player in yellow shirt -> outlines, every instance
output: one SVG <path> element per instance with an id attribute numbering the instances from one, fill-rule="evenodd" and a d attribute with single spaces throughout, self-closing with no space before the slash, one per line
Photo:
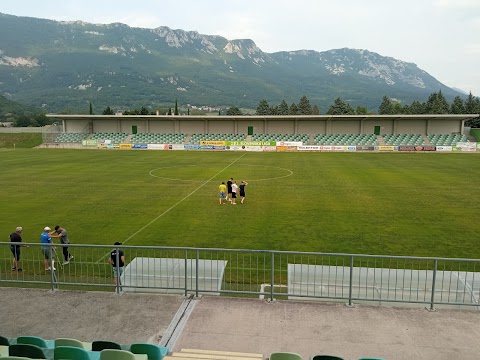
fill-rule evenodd
<path id="1" fill-rule="evenodd" d="M 225 199 L 227 187 L 226 188 L 225 182 L 221 182 L 223 183 L 219 185 L 219 193 L 220 191 L 219 197 L 219 201 L 220 205 L 224 204 L 225 203 Z"/>

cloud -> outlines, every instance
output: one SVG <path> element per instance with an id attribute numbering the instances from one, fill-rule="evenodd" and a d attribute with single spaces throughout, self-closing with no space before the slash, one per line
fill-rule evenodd
<path id="1" fill-rule="evenodd" d="M 448 9 L 456 9 L 475 8 L 480 8 L 480 2 L 477 0 L 434 0 L 433 2 L 433 6 Z"/>

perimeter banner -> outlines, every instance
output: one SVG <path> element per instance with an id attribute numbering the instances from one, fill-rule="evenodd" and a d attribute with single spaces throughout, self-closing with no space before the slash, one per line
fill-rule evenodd
<path id="1" fill-rule="evenodd" d="M 226 142 L 224 141 L 214 141 L 202 140 L 198 143 L 201 145 L 208 146 L 225 146 L 226 144 Z"/>
<path id="2" fill-rule="evenodd" d="M 231 142 L 228 141 L 224 142 L 226 146 L 276 146 L 276 142 L 275 141 L 271 142 L 267 141 L 264 142 L 260 141 L 256 142 L 256 141 L 249 142 L 245 141 L 233 141 Z"/>

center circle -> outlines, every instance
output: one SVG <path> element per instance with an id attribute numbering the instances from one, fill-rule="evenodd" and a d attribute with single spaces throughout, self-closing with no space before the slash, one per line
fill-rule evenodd
<path id="1" fill-rule="evenodd" d="M 195 165 L 173 165 L 175 166 L 160 167 L 149 171 L 150 176 L 164 180 L 183 182 L 205 182 L 221 177 L 219 176 L 209 179 L 192 179 L 203 169 L 199 166 Z M 241 177 L 253 182 L 258 181 L 270 181 L 285 178 L 293 175 L 293 171 L 289 169 L 274 166 L 243 164 L 237 164 L 234 173 L 242 173 L 238 168 L 249 167 L 263 168 L 264 171 L 268 171 L 271 173 L 280 172 L 279 176 L 270 176 L 254 178 L 247 176 L 250 171 L 244 171 Z M 258 175 L 258 170 L 254 173 Z M 188 177 L 192 177 L 189 180 Z"/>

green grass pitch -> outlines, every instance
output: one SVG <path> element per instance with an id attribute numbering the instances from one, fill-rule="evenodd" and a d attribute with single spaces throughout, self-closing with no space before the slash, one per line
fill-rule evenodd
<path id="1" fill-rule="evenodd" d="M 0 224 L 5 242 L 17 226 L 23 226 L 23 241 L 37 242 L 44 226 L 64 225 L 73 243 L 109 245 L 119 241 L 129 245 L 234 248 L 419 256 L 480 258 L 480 249 L 477 245 L 480 231 L 480 194 L 476 185 L 480 176 L 480 158 L 478 154 L 321 153 L 271 153 L 79 150 L 19 149 L 0 151 L 0 193 L 2 213 Z M 249 182 L 245 204 L 219 206 L 217 185 L 231 177 Z"/>

